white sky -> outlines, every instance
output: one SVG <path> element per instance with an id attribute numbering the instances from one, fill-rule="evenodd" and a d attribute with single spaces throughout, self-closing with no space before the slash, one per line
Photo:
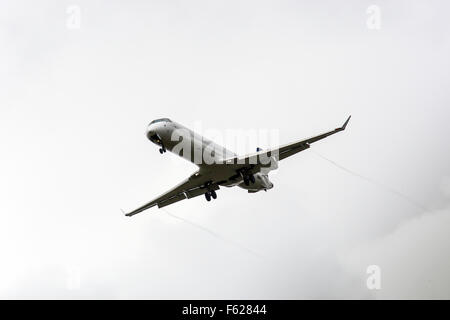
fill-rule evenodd
<path id="1" fill-rule="evenodd" d="M 0 5 L 0 134 L 2 153 L 0 160 L 0 298 L 336 298 L 450 298 L 450 155 L 449 144 L 450 30 L 448 1 L 350 1 L 341 4 L 334 1 L 45 1 L 3 1 Z M 353 115 L 348 130 L 314 145 L 312 149 L 280 162 L 280 169 L 270 177 L 276 187 L 268 192 L 248 195 L 242 188 L 220 189 L 217 200 L 207 203 L 203 197 L 177 203 L 163 211 L 154 208 L 130 219 L 123 216 L 119 208 L 130 209 L 154 198 L 194 172 L 195 166 L 171 154 L 160 155 L 157 148 L 144 135 L 147 124 L 155 118 L 168 117 L 189 127 L 200 124 L 204 130 L 255 129 L 278 130 L 281 144 L 340 126 L 349 113 Z M 380 265 L 382 290 L 368 290 L 366 269 L 370 265 Z M 375 3 L 381 10 L 381 30 L 368 30 L 366 9 Z M 68 5 L 81 7 L 81 29 L 67 29 Z M 321 155 L 375 182 L 369 182 L 324 160 Z M 426 207 L 425 211 L 395 194 L 394 189 Z M 195 223 L 191 224 L 172 217 L 167 212 Z"/>

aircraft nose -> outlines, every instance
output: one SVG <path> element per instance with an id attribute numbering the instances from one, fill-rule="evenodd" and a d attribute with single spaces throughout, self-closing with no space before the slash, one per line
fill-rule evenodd
<path id="1" fill-rule="evenodd" d="M 146 133 L 147 138 L 149 139 L 156 134 L 155 128 L 151 125 L 150 124 L 147 128 Z"/>
<path id="2" fill-rule="evenodd" d="M 153 135 L 157 134 L 157 126 L 154 124 L 150 124 L 149 126 L 148 124 L 147 131 L 147 137 L 149 137 Z"/>
<path id="3" fill-rule="evenodd" d="M 161 139 L 159 134 L 158 131 L 158 127 L 154 125 L 156 124 L 152 124 L 148 126 L 146 134 L 147 138 L 153 142 L 157 144 L 159 144 L 161 143 Z"/>

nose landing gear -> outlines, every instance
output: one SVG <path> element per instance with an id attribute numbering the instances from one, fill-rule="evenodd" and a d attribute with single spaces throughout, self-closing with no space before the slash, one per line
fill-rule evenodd
<path id="1" fill-rule="evenodd" d="M 166 150 L 164 146 L 162 146 L 159 150 L 160 153 L 162 154 L 166 152 Z"/>

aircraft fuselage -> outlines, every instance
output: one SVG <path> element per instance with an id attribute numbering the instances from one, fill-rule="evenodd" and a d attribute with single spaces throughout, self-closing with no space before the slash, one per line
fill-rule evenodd
<path id="1" fill-rule="evenodd" d="M 152 121 L 147 128 L 146 136 L 151 141 L 160 147 L 160 152 L 163 153 L 167 150 L 197 165 L 204 170 L 214 170 L 219 171 L 223 170 L 221 166 L 214 166 L 214 161 L 228 159 L 237 155 L 212 141 L 200 135 L 180 124 L 168 119 L 164 118 Z M 230 177 L 228 172 L 224 171 L 222 178 L 218 184 L 222 186 L 238 186 L 251 192 L 255 192 L 272 188 L 273 184 L 269 179 L 267 174 L 259 173 L 253 174 L 252 183 L 245 183 L 243 175 L 234 175 Z M 216 176 L 220 176 L 220 172 L 216 172 Z"/>

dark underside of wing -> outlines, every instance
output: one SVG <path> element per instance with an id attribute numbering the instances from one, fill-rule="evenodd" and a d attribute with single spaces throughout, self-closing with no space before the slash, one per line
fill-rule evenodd
<path id="1" fill-rule="evenodd" d="M 189 199 L 203 194 L 208 191 L 214 190 L 218 190 L 219 186 L 213 183 L 212 182 L 211 178 L 206 175 L 202 174 L 198 171 L 190 176 L 189 178 L 184 181 L 155 199 L 132 211 L 126 214 L 126 216 L 132 216 L 154 206 L 161 208 L 185 199 Z"/>

